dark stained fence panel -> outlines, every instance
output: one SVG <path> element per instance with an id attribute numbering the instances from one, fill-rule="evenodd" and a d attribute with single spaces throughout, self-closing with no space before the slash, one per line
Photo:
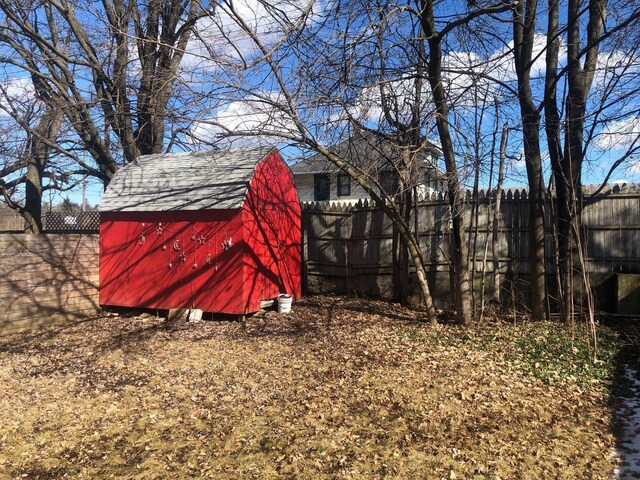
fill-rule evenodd
<path id="1" fill-rule="evenodd" d="M 315 280 L 311 284 L 323 286 L 318 290 L 309 289 L 313 293 L 337 293 L 358 285 L 364 290 L 380 291 L 379 284 L 391 281 L 393 262 L 393 226 L 381 209 L 366 201 L 355 205 L 305 205 L 303 209 L 305 272 Z M 589 272 L 595 273 L 640 273 L 640 189 L 636 184 L 624 188 L 614 187 L 606 189 L 595 198 L 586 200 L 582 220 Z M 520 189 L 503 191 L 497 235 L 494 240 L 492 221 L 496 197 L 480 196 L 477 208 L 472 207 L 472 198 L 468 195 L 465 216 L 467 230 L 466 234 L 470 265 L 478 272 L 493 272 L 493 245 L 495 241 L 499 274 L 505 278 L 529 274 L 529 228 L 527 191 Z M 446 197 L 440 194 L 423 199 L 419 204 L 418 215 L 419 242 L 429 271 L 448 276 L 450 261 L 450 212 Z M 555 246 L 551 221 L 556 207 L 549 200 L 546 209 L 547 234 L 545 240 L 549 273 L 553 275 L 553 254 Z M 363 281 L 359 276 L 366 276 L 372 288 L 362 287 Z M 477 230 L 469 228 L 472 219 L 477 222 Z M 444 280 L 433 280 L 437 285 L 447 285 Z"/>

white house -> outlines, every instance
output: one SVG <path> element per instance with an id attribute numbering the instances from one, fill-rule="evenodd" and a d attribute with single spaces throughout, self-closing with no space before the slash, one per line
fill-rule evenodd
<path id="1" fill-rule="evenodd" d="M 301 201 L 336 202 L 354 203 L 369 198 L 369 194 L 347 174 L 343 172 L 323 155 L 317 154 L 294 163 L 291 168 Z M 357 134 L 331 148 L 333 152 L 348 161 L 366 174 L 370 178 L 379 182 L 387 193 L 397 192 L 399 183 L 395 167 L 399 164 L 401 153 L 400 148 L 394 145 L 390 141 L 372 134 Z M 437 166 L 437 160 L 442 152 L 433 144 L 427 143 L 420 153 L 415 156 L 414 181 L 420 195 L 442 190 L 445 186 L 445 175 Z"/>

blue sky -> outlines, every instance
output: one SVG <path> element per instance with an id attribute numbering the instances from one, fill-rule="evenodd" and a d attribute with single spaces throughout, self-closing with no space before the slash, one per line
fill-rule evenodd
<path id="1" fill-rule="evenodd" d="M 224 127 L 232 130 L 255 129 L 265 125 L 273 126 L 275 117 L 279 128 L 289 128 L 288 120 L 263 107 L 262 96 L 280 101 L 277 83 L 260 64 L 252 70 L 254 77 L 241 73 L 222 73 L 223 65 L 230 66 L 256 58 L 256 48 L 227 15 L 221 14 L 213 20 L 207 20 L 200 25 L 200 37 L 204 42 L 193 41 L 183 62 L 184 71 L 194 73 L 185 84 L 185 88 L 203 91 L 212 87 L 227 95 L 205 105 L 189 105 L 190 113 L 200 109 L 192 130 L 204 139 L 220 133 Z M 465 145 L 469 138 L 464 136 L 476 128 L 482 132 L 485 158 L 493 129 L 507 121 L 511 127 L 507 184 L 524 186 L 526 182 L 518 117 L 517 100 L 494 82 L 476 78 L 475 89 L 467 90 L 471 82 L 468 72 L 490 76 L 514 89 L 515 79 L 509 53 L 510 24 L 497 22 L 484 36 L 450 36 L 445 46 L 445 67 L 451 70 L 447 75 L 448 86 L 457 107 L 453 109 L 450 120 L 460 134 L 456 146 L 461 165 L 473 156 Z M 624 154 L 631 140 L 637 137 L 640 129 L 638 100 L 632 97 L 621 99 L 603 113 L 609 121 L 596 124 L 593 131 L 598 134 L 587 153 L 589 161 L 584 170 L 583 183 L 600 183 L 609 166 Z M 610 86 L 609 95 L 616 96 L 615 86 L 608 85 L 614 72 L 624 72 L 624 89 L 636 88 L 640 74 L 640 61 L 624 53 L 635 45 L 624 41 L 603 46 L 600 67 L 593 91 L 604 92 Z M 235 2 L 238 12 L 259 34 L 268 45 L 276 45 L 282 36 L 277 23 L 253 0 Z M 365 88 L 357 94 L 356 113 L 371 125 L 379 121 L 380 113 L 376 106 L 380 99 L 375 90 Z M 535 95 L 540 102 L 544 72 L 545 16 L 541 5 L 540 28 L 536 50 L 538 57 L 533 67 Z M 437 14 L 444 23 L 461 12 L 467 1 L 438 2 Z M 631 161 L 613 175 L 610 180 L 640 181 L 640 166 Z M 335 10 L 331 2 L 316 2 L 312 18 L 317 22 L 324 16 L 330 19 Z M 98 202 L 102 192 L 101 183 L 90 181 L 87 188 L 87 199 L 92 206 Z M 389 81 L 386 87 L 402 96 L 410 72 Z M 229 88 L 234 81 L 245 82 L 244 91 L 253 91 L 254 95 L 231 94 Z M 82 190 L 56 194 L 52 199 L 56 204 L 66 196 L 79 203 Z M 329 36 L 347 27 L 339 17 L 334 24 L 328 23 L 325 35 Z M 295 60 L 283 57 L 283 75 L 296 70 Z M 501 112 L 497 120 L 491 110 L 491 101 L 495 96 L 501 104 Z M 282 148 L 287 160 L 294 161 L 298 153 L 296 149 Z M 361 19 L 361 25 L 350 25 L 355 36 L 366 28 L 366 19 Z M 295 10 L 305 3 L 301 0 L 294 6 L 288 5 L 290 15 L 295 18 Z M 221 42 L 222 32 L 233 40 L 234 47 Z M 262 142 L 278 143 L 283 148 L 287 145 L 272 138 L 261 138 Z M 398 70 L 411 59 L 396 58 Z M 600 95 L 594 93 L 591 98 L 593 105 L 601 103 Z M 398 13 L 399 22 L 407 19 L 406 14 Z M 325 120 L 335 113 L 325 109 Z M 216 55 L 214 62 L 210 55 L 212 48 Z M 488 180 L 485 174 L 482 181 L 485 187 Z M 437 142 L 434 132 L 428 132 L 430 136 Z M 543 134 L 541 147 L 546 150 Z M 564 92 L 564 85 L 560 84 L 560 93 Z M 480 115 L 483 104 L 487 109 Z M 240 144 L 253 143 L 254 139 Z M 478 125 L 480 116 L 484 123 Z"/>

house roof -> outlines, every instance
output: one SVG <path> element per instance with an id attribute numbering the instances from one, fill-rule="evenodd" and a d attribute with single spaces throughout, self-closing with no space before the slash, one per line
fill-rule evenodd
<path id="1" fill-rule="evenodd" d="M 362 169 L 374 169 L 380 171 L 392 170 L 387 160 L 399 156 L 398 147 L 388 140 L 371 133 L 357 133 L 346 140 L 334 146 L 330 150 Z M 292 165 L 291 170 L 295 174 L 335 173 L 339 171 L 338 167 L 321 154 L 315 154 Z M 440 172 L 431 162 L 431 158 L 441 156 L 441 151 L 434 145 L 429 142 L 421 155 L 424 160 L 425 167 Z"/>
<path id="2" fill-rule="evenodd" d="M 166 211 L 240 208 L 244 201 L 247 190 L 257 164 L 269 154 L 273 147 L 231 149 L 216 151 L 162 154 L 142 156 L 137 162 L 133 162 L 119 169 L 111 181 L 99 205 L 99 210 L 103 212 L 118 211 Z"/>

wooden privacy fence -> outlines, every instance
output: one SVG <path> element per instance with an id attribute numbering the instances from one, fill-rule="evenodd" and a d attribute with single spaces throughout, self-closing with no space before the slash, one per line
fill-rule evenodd
<path id="1" fill-rule="evenodd" d="M 77 319 L 99 312 L 99 238 L 97 234 L 55 234 L 33 235 L 4 233 L 0 235 L 0 334 L 61 320 Z M 392 291 L 393 253 L 393 226 L 380 209 L 364 201 L 355 206 L 307 204 L 303 209 L 303 279 L 307 293 L 341 293 L 355 291 L 374 296 L 389 297 Z M 615 311 L 607 302 L 621 302 L 621 295 L 640 291 L 640 275 L 620 281 L 619 274 L 640 274 L 640 188 L 633 186 L 609 188 L 588 202 L 584 210 L 582 226 L 587 249 L 587 263 L 601 308 Z M 511 285 L 525 284 L 529 269 L 528 208 L 526 191 L 509 189 L 502 195 L 499 224 L 495 237 L 489 226 L 496 199 L 490 196 L 480 195 L 477 211 L 470 200 L 466 203 L 466 226 L 477 225 L 474 229 L 468 228 L 467 239 L 471 263 L 478 279 L 483 271 L 493 276 L 493 242 L 496 247 L 497 272 L 502 288 L 509 290 Z M 429 271 L 429 280 L 437 302 L 450 302 L 450 261 L 449 208 L 443 196 L 434 195 L 419 202 L 417 221 L 421 249 Z M 552 268 L 553 240 L 551 225 L 553 203 L 547 205 L 547 238 L 548 266 Z M 640 311 L 637 303 L 631 303 L 634 312 Z"/>
<path id="2" fill-rule="evenodd" d="M 354 205 L 323 205 L 315 203 L 305 204 L 303 210 L 303 256 L 306 288 L 309 293 L 343 293 L 347 291 L 359 291 L 365 294 L 386 297 L 391 296 L 393 263 L 393 226 L 381 209 L 365 201 Z M 468 195 L 465 212 L 466 233 L 470 264 L 476 274 L 476 288 L 482 272 L 493 275 L 493 242 L 496 244 L 497 271 L 503 288 L 518 282 L 525 284 L 529 269 L 529 233 L 528 200 L 526 190 L 504 190 L 501 199 L 499 224 L 494 236 L 491 224 L 495 207 L 495 197 L 481 192 L 477 202 Z M 636 185 L 621 187 L 616 185 L 587 200 L 584 210 L 582 226 L 586 243 L 588 268 L 596 289 L 607 290 L 615 273 L 640 273 L 640 188 Z M 450 300 L 450 213 L 448 204 L 442 194 L 435 194 L 419 201 L 417 222 L 419 243 L 429 272 L 429 277 L 434 296 L 442 303 Z M 555 204 L 548 202 L 546 210 L 546 246 L 548 271 L 553 272 L 552 257 L 555 253 L 552 226 Z M 411 224 L 416 225 L 416 218 L 411 218 Z M 585 190 L 585 199 L 589 198 L 589 191 Z"/>
<path id="3" fill-rule="evenodd" d="M 51 323 L 57 321 L 81 318 L 98 312 L 99 308 L 98 285 L 99 279 L 98 235 L 58 234 L 33 235 L 21 234 L 0 234 L 0 319 L 0 334 Z"/>

